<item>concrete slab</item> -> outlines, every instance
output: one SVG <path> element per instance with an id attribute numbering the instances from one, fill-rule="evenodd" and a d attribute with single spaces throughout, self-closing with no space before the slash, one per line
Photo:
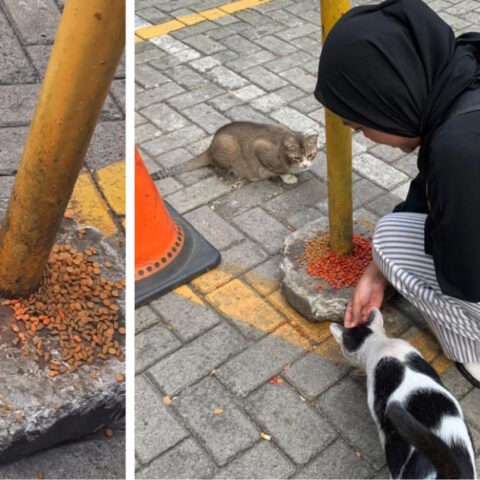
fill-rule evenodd
<path id="1" fill-rule="evenodd" d="M 11 344 L 14 334 L 10 328 L 13 318 L 10 307 L 0 307 L 0 465 L 18 458 L 61 443 L 83 437 L 111 423 L 124 415 L 125 383 L 117 381 L 116 376 L 124 373 L 124 363 L 112 357 L 105 361 L 96 360 L 93 364 L 83 366 L 74 373 L 66 373 L 53 378 L 47 376 L 49 369 L 47 364 L 37 363 L 32 359 L 23 356 L 19 347 Z M 123 247 L 115 244 L 116 240 L 104 240 L 96 229 L 87 229 L 83 240 L 78 239 L 76 224 L 72 221 L 65 221 L 57 237 L 58 244 L 69 243 L 80 251 L 94 245 L 98 252 L 96 260 L 102 265 L 107 261 L 112 262 L 113 268 L 101 270 L 103 276 L 115 281 L 124 278 L 124 266 Z M 118 303 L 120 308 L 119 323 L 124 325 L 124 293 L 121 291 Z M 42 339 L 49 351 L 53 352 L 57 345 L 50 336 L 46 335 Z M 95 380 L 92 375 L 93 370 L 97 372 Z M 122 338 L 118 338 L 123 349 Z"/>
<path id="2" fill-rule="evenodd" d="M 327 282 L 314 278 L 307 274 L 305 266 L 300 263 L 299 258 L 304 251 L 306 244 L 313 239 L 328 231 L 328 218 L 324 216 L 306 225 L 289 236 L 285 241 L 283 253 L 283 260 L 281 265 L 282 277 L 282 290 L 288 302 L 300 313 L 309 320 L 316 321 L 323 321 L 328 320 L 342 322 L 348 300 L 353 291 L 353 287 L 336 289 L 330 287 Z M 374 233 L 369 222 L 362 222 L 356 221 L 354 227 L 354 233 L 369 237 Z M 324 290 L 317 290 L 318 285 L 324 285 Z"/>

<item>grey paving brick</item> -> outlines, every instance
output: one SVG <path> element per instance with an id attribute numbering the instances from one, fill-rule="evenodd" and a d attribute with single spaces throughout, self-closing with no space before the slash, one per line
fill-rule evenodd
<path id="1" fill-rule="evenodd" d="M 164 70 L 183 64 L 190 62 L 201 57 L 201 54 L 195 50 L 188 47 L 173 54 L 167 55 L 151 62 L 152 66 L 159 70 Z M 150 41 L 154 42 L 155 38 Z"/>
<path id="2" fill-rule="evenodd" d="M 228 186 L 215 176 L 213 176 L 194 184 L 179 192 L 170 195 L 166 198 L 178 212 L 182 214 L 194 209 L 211 201 L 228 192 L 229 190 Z"/>
<path id="3" fill-rule="evenodd" d="M 222 253 L 222 260 L 226 268 L 231 272 L 236 275 L 240 274 L 264 261 L 268 256 L 263 249 L 248 239 L 237 245 L 231 247 L 223 252 Z"/>
<path id="4" fill-rule="evenodd" d="M 403 200 L 406 198 L 410 187 L 410 181 L 408 181 L 404 183 L 395 188 L 391 191 L 392 194 Z"/>
<path id="5" fill-rule="evenodd" d="M 220 43 L 213 40 L 207 37 L 208 36 L 200 34 L 191 36 L 182 40 L 193 48 L 201 52 L 206 55 L 210 55 L 225 49 L 225 46 Z"/>
<path id="6" fill-rule="evenodd" d="M 136 478 L 149 479 L 155 478 L 162 479 L 180 479 L 203 478 L 210 478 L 216 470 L 216 466 L 205 451 L 190 437 L 180 443 L 167 452 L 157 458 L 147 467 L 136 474 Z"/>
<path id="7" fill-rule="evenodd" d="M 162 35 L 153 39 L 152 38 L 152 42 L 162 50 L 171 55 L 173 55 L 181 51 L 190 48 L 186 44 L 181 41 L 174 38 L 168 34 L 166 35 Z"/>
<path id="8" fill-rule="evenodd" d="M 283 339 L 273 335 L 269 335 L 247 349 L 217 369 L 216 375 L 219 380 L 236 395 L 242 397 L 246 396 L 261 385 L 280 372 L 286 364 L 292 362 L 302 354 L 303 349 L 292 344 Z"/>
<path id="9" fill-rule="evenodd" d="M 302 89 L 306 92 L 312 94 L 315 88 L 316 82 L 316 77 L 306 72 L 298 67 L 294 67 L 294 68 L 282 71 L 279 75 L 297 86 Z M 313 104 L 313 97 L 312 102 Z"/>
<path id="10" fill-rule="evenodd" d="M 291 85 L 289 85 L 270 93 L 251 102 L 251 105 L 258 110 L 266 113 L 278 108 L 302 96 L 303 92 L 299 89 Z"/>
<path id="11" fill-rule="evenodd" d="M 9 175 L 14 173 L 17 169 L 22 156 L 23 150 L 28 132 L 28 127 L 14 127 L 10 128 L 0 128 L 0 175 Z"/>
<path id="12" fill-rule="evenodd" d="M 234 60 L 228 63 L 227 66 L 235 71 L 240 72 L 261 64 L 271 60 L 275 57 L 273 54 L 267 51 L 261 51 L 258 52 L 247 57 L 242 57 L 236 60 Z"/>
<path id="13" fill-rule="evenodd" d="M 271 198 L 283 192 L 283 188 L 276 183 L 268 180 L 264 181 L 249 183 L 234 191 L 229 195 L 214 201 L 215 211 L 227 220 L 231 220 L 235 216 L 243 214 L 254 207 L 265 203 Z"/>
<path id="14" fill-rule="evenodd" d="M 221 466 L 225 464 L 237 454 L 249 447 L 258 439 L 260 433 L 247 416 L 226 393 L 216 379 L 212 377 L 207 377 L 196 385 L 183 392 L 175 402 L 176 409 L 183 418 L 201 439 L 207 450 L 211 452 L 216 463 Z M 214 414 L 215 409 L 223 410 L 222 414 Z"/>
<path id="15" fill-rule="evenodd" d="M 249 397 L 247 407 L 250 412 L 273 438 L 283 451 L 298 464 L 304 464 L 336 438 L 337 434 L 324 419 L 305 402 L 287 385 L 283 384 L 273 385 L 267 384 Z"/>
<path id="16" fill-rule="evenodd" d="M 170 395 L 178 394 L 182 390 L 224 362 L 231 356 L 246 346 L 246 341 L 237 331 L 225 323 L 221 323 L 215 327 L 194 340 L 180 350 L 159 362 L 149 370 L 165 392 Z"/>
<path id="17" fill-rule="evenodd" d="M 141 144 L 147 141 L 155 138 L 161 136 L 162 133 L 157 127 L 150 123 L 143 123 L 145 124 L 136 125 L 135 130 L 135 140 L 136 144 Z"/>
<path id="18" fill-rule="evenodd" d="M 470 22 L 458 16 L 452 15 L 448 13 L 445 12 L 447 11 L 440 11 L 438 13 L 441 18 L 455 30 L 461 30 L 467 28 L 471 28 L 472 26 Z"/>
<path id="19" fill-rule="evenodd" d="M 329 446 L 298 474 L 294 478 L 310 478 L 334 479 L 341 478 L 374 478 L 375 472 L 364 460 L 357 457 L 355 451 L 348 446 L 341 440 L 338 440 Z M 382 479 L 388 477 L 378 477 Z"/>
<path id="20" fill-rule="evenodd" d="M 321 119 L 321 123 L 323 124 L 324 109 L 320 108 L 318 102 L 314 99 L 312 95 L 308 95 L 304 97 L 296 100 L 292 102 L 290 102 L 290 106 L 296 109 L 305 114 L 309 114 L 310 117 L 318 122 L 317 119 Z"/>
<path id="21" fill-rule="evenodd" d="M 355 156 L 352 161 L 353 167 L 355 171 L 380 186 L 389 189 L 409 179 L 405 174 L 394 168 L 386 164 L 372 155 L 366 153 L 359 156 Z"/>
<path id="22" fill-rule="evenodd" d="M 135 81 L 139 84 L 146 89 L 150 89 L 156 87 L 165 83 L 170 79 L 151 66 L 147 64 L 143 64 L 137 66 L 135 70 Z"/>
<path id="23" fill-rule="evenodd" d="M 221 86 L 229 91 L 235 89 L 245 86 L 249 83 L 246 79 L 240 76 L 231 70 L 223 66 L 219 66 L 214 68 L 208 72 L 208 76 L 215 82 Z"/>
<path id="24" fill-rule="evenodd" d="M 53 43 L 60 18 L 60 14 L 58 9 L 53 0 L 38 0 L 34 2 L 25 1 L 5 0 L 4 4 L 8 11 L 15 25 L 24 45 Z"/>
<path id="25" fill-rule="evenodd" d="M 7 208 L 11 192 L 14 182 L 14 177 L 6 176 L 0 176 L 0 219 L 3 219 Z"/>
<path id="26" fill-rule="evenodd" d="M 173 330 L 183 341 L 187 342 L 198 336 L 219 323 L 222 318 L 212 309 L 205 304 L 201 305 L 172 292 L 157 299 L 150 303 L 150 307 L 160 313 L 164 321 L 173 328 Z"/>
<path id="27" fill-rule="evenodd" d="M 160 454 L 176 444 L 188 435 L 187 431 L 171 414 L 168 407 L 163 404 L 161 396 L 154 389 L 147 379 L 143 376 L 136 376 L 135 389 L 135 397 L 136 411 L 135 423 L 136 453 L 141 463 L 147 463 Z"/>
<path id="28" fill-rule="evenodd" d="M 353 198 L 353 202 L 354 210 L 362 206 L 369 201 L 381 195 L 386 191 L 369 181 L 365 179 L 361 179 L 353 184 L 352 190 Z"/>
<path id="29" fill-rule="evenodd" d="M 18 85 L 0 85 L 0 105 L 2 105 L 2 117 L 0 121 L 0 127 L 19 126 L 25 126 L 29 125 L 31 120 L 40 88 L 40 84 L 20 84 Z"/>
<path id="30" fill-rule="evenodd" d="M 89 167 L 94 169 L 98 169 L 114 162 L 122 161 L 125 157 L 125 125 L 123 121 L 108 121 L 98 123 L 95 129 L 86 157 L 86 162 Z"/>
<path id="31" fill-rule="evenodd" d="M 225 112 L 226 115 L 234 121 L 248 121 L 260 123 L 274 123 L 273 121 L 258 111 L 254 109 L 248 105 L 242 105 L 233 108 Z"/>
<path id="32" fill-rule="evenodd" d="M 171 168 L 184 163 L 189 162 L 193 158 L 191 153 L 183 148 L 178 148 L 178 149 L 170 151 L 166 153 L 162 154 L 155 158 L 156 162 L 160 165 L 166 168 Z"/>
<path id="33" fill-rule="evenodd" d="M 192 61 L 190 64 L 194 69 L 202 73 L 203 73 L 221 64 L 220 60 L 216 58 L 213 56 L 208 56 Z"/>
<path id="34" fill-rule="evenodd" d="M 148 306 L 144 306 L 135 310 L 135 329 L 136 333 L 137 333 L 159 322 L 159 318 L 157 314 Z"/>
<path id="35" fill-rule="evenodd" d="M 224 39 L 220 42 L 227 48 L 236 52 L 242 55 L 249 55 L 257 52 L 261 50 L 260 46 L 253 43 L 248 40 L 240 35 L 230 35 Z"/>
<path id="36" fill-rule="evenodd" d="M 186 148 L 192 155 L 197 156 L 203 154 L 209 147 L 213 138 L 213 134 L 208 136 L 198 141 L 192 143 L 186 146 Z"/>
<path id="37" fill-rule="evenodd" d="M 287 55 L 279 59 L 266 63 L 265 67 L 274 72 L 277 73 L 296 67 L 300 67 L 309 61 L 313 60 L 313 57 L 305 52 L 295 52 L 295 53 Z M 317 61 L 318 64 L 318 58 Z"/>
<path id="38" fill-rule="evenodd" d="M 4 84 L 7 83 L 33 83 L 37 78 L 35 70 L 30 63 L 3 12 L 0 12 L 0 36 L 2 40 L 0 47 L 0 82 Z"/>
<path id="39" fill-rule="evenodd" d="M 300 131 L 304 133 L 309 133 L 316 132 L 320 130 L 318 123 L 306 116 L 301 113 L 290 107 L 283 107 L 271 113 L 270 116 L 277 121 L 296 131 Z"/>
<path id="40" fill-rule="evenodd" d="M 371 210 L 380 216 L 384 216 L 393 211 L 394 207 L 400 203 L 401 199 L 397 196 L 390 193 L 381 196 L 366 205 L 367 209 Z"/>
<path id="41" fill-rule="evenodd" d="M 313 55 L 317 55 L 320 57 L 321 48 L 320 41 L 320 37 L 316 38 L 314 33 L 311 38 L 310 36 L 297 38 L 289 41 L 291 44 L 304 51 Z M 309 72 L 316 75 L 318 68 L 318 60 L 314 62 L 314 67 L 312 72 L 311 70 L 310 63 L 302 67 Z M 304 16 L 317 16 L 312 12 L 306 12 Z"/>
<path id="42" fill-rule="evenodd" d="M 218 110 L 222 112 L 227 112 L 232 108 L 241 104 L 247 102 L 264 94 L 265 92 L 260 88 L 254 85 L 247 85 L 231 92 L 227 94 L 217 97 L 208 102 Z"/>
<path id="43" fill-rule="evenodd" d="M 170 99 L 169 102 L 171 105 L 180 110 L 190 107 L 196 104 L 204 102 L 217 96 L 226 93 L 225 90 L 214 84 L 210 82 L 208 84 L 204 85 L 199 88 L 195 90 L 190 91 L 183 94 Z"/>
<path id="44" fill-rule="evenodd" d="M 280 256 L 276 256 L 270 258 L 265 262 L 250 270 L 245 276 L 248 282 L 255 288 L 259 281 L 261 281 L 263 286 L 261 291 L 264 295 L 268 295 L 276 289 L 279 284 L 281 275 L 280 268 L 280 264 L 281 260 Z M 267 288 L 266 281 L 270 284 Z"/>
<path id="45" fill-rule="evenodd" d="M 242 36 L 243 35 L 253 41 L 259 38 L 274 34 L 279 31 L 281 31 L 284 27 L 279 23 L 272 21 L 272 22 L 264 24 L 260 26 L 250 26 L 249 28 L 242 32 Z"/>
<path id="46" fill-rule="evenodd" d="M 35 68 L 40 76 L 40 79 L 44 77 L 51 51 L 53 45 L 45 45 L 41 44 L 37 45 L 26 46 L 25 49 L 28 53 Z"/>
<path id="47" fill-rule="evenodd" d="M 381 468 L 384 464 L 385 460 L 383 451 L 380 444 L 376 427 L 368 409 L 365 389 L 350 377 L 348 376 L 319 397 L 318 405 L 327 415 L 338 431 L 349 440 L 376 469 Z M 351 427 L 355 424 L 355 428 Z"/>
<path id="48" fill-rule="evenodd" d="M 229 123 L 229 119 L 224 116 L 213 108 L 203 103 L 184 109 L 182 112 L 193 122 L 202 126 L 202 128 L 212 135 L 222 126 Z"/>
<path id="49" fill-rule="evenodd" d="M 414 178 L 418 174 L 417 157 L 416 155 L 410 155 L 405 156 L 394 162 L 394 166 L 399 170 L 407 174 L 410 178 Z"/>
<path id="50" fill-rule="evenodd" d="M 180 65 L 168 70 L 165 70 L 164 73 L 174 81 L 184 87 L 188 89 L 192 89 L 197 88 L 203 85 L 208 83 L 208 79 L 198 73 L 188 65 Z"/>
<path id="51" fill-rule="evenodd" d="M 322 212 L 319 208 L 309 207 L 300 210 L 286 218 L 286 223 L 291 227 L 298 229 L 302 227 L 306 224 L 316 220 L 321 216 Z M 323 201 L 326 202 L 325 198 Z"/>
<path id="52" fill-rule="evenodd" d="M 210 177 L 214 175 L 213 171 L 210 168 L 206 167 L 205 168 L 201 168 L 193 171 L 182 174 L 177 176 L 177 179 L 182 182 L 183 185 L 187 186 L 192 185 L 202 180 Z"/>
<path id="53" fill-rule="evenodd" d="M 182 147 L 205 136 L 205 132 L 197 126 L 190 126 L 149 141 L 142 144 L 142 148 L 149 154 L 154 157 L 156 157 L 165 152 Z"/>
<path id="54" fill-rule="evenodd" d="M 332 360 L 325 359 L 314 353 L 310 353 L 296 362 L 288 369 L 282 373 L 306 398 L 312 398 L 316 397 L 334 384 L 341 378 L 347 374 L 349 370 L 344 364 L 335 364 Z"/>
<path id="55" fill-rule="evenodd" d="M 136 66 L 143 64 L 162 58 L 166 57 L 166 53 L 154 44 L 150 42 L 144 42 L 138 45 L 142 45 L 143 50 L 139 51 L 139 48 L 137 44 L 135 55 L 135 62 Z"/>
<path id="56" fill-rule="evenodd" d="M 154 7 L 150 7 L 142 9 L 136 10 L 136 14 L 141 17 L 145 20 L 147 24 L 155 24 L 160 23 L 164 21 L 169 18 L 165 13 Z"/>
<path id="57" fill-rule="evenodd" d="M 287 55 L 296 51 L 295 47 L 273 35 L 269 35 L 258 39 L 255 42 L 262 47 L 268 50 L 277 55 L 279 54 L 283 55 Z"/>
<path id="58" fill-rule="evenodd" d="M 243 71 L 242 74 L 244 76 L 254 83 L 258 85 L 264 89 L 268 91 L 272 91 L 284 86 L 287 85 L 287 81 L 283 79 L 274 73 L 268 70 L 262 66 L 257 66 Z"/>
<path id="59" fill-rule="evenodd" d="M 215 478 L 222 479 L 278 479 L 289 478 L 295 471 L 295 465 L 270 442 L 261 441 L 255 445 L 240 457 L 234 460 L 227 466 L 218 472 Z"/>
<path id="60" fill-rule="evenodd" d="M 474 387 L 460 402 L 466 418 L 475 428 L 480 430 L 480 411 L 479 407 L 480 403 L 480 390 Z"/>
<path id="61" fill-rule="evenodd" d="M 457 399 L 463 398 L 464 396 L 472 390 L 472 386 L 458 371 L 455 367 L 451 367 L 441 376 L 442 380 L 447 388 L 454 394 Z"/>
<path id="62" fill-rule="evenodd" d="M 241 233 L 226 222 L 210 208 L 205 206 L 188 213 L 185 217 L 205 238 L 217 248 L 221 250 L 228 248 L 233 243 L 241 240 L 245 237 Z"/>
<path id="63" fill-rule="evenodd" d="M 378 145 L 371 149 L 371 153 L 384 161 L 391 163 L 406 155 L 400 149 L 391 147 L 386 145 Z"/>
<path id="64" fill-rule="evenodd" d="M 195 36 L 199 36 L 202 34 L 206 34 L 205 37 L 210 40 L 209 36 L 209 32 L 217 26 L 214 22 L 207 21 L 203 21 L 187 28 L 177 30 L 172 33 L 172 37 L 173 36 L 184 41 L 188 38 Z M 203 47 L 206 48 L 212 48 L 210 47 Z M 195 45 L 192 46 L 195 47 Z"/>
<path id="65" fill-rule="evenodd" d="M 162 325 L 158 324 L 144 330 L 137 334 L 135 340 L 135 368 L 137 373 L 141 372 L 158 361 L 169 353 L 181 346 L 181 342 L 175 337 L 175 335 Z"/>
<path id="66" fill-rule="evenodd" d="M 285 237 L 290 234 L 289 230 L 259 207 L 257 207 L 232 219 L 233 223 L 251 238 L 259 242 L 269 253 L 274 254 L 282 247 Z"/>
<path id="67" fill-rule="evenodd" d="M 181 115 L 164 103 L 156 103 L 143 109 L 141 113 L 163 132 L 170 132 L 189 125 L 191 124 L 185 117 Z"/>
<path id="68" fill-rule="evenodd" d="M 287 10 L 282 9 L 278 9 L 266 14 L 270 17 L 289 28 L 303 25 L 305 22 L 300 18 Z"/>
<path id="69" fill-rule="evenodd" d="M 161 86 L 138 93 L 135 98 L 136 107 L 137 111 L 141 111 L 145 107 L 149 106 L 149 105 L 162 102 L 168 98 L 176 96 L 184 92 L 184 89 L 180 86 L 172 82 L 167 82 Z"/>
<path id="70" fill-rule="evenodd" d="M 325 183 L 320 181 L 315 178 L 311 179 L 277 196 L 273 199 L 267 202 L 264 206 L 266 210 L 277 218 L 285 220 L 295 214 L 300 212 L 306 208 L 313 207 L 327 196 L 327 187 Z"/>

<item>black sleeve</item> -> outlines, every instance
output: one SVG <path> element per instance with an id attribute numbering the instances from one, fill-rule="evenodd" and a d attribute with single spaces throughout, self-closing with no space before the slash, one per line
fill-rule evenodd
<path id="1" fill-rule="evenodd" d="M 393 212 L 404 212 L 427 213 L 429 211 L 427 203 L 426 192 L 426 175 L 421 171 L 412 181 L 405 201 L 401 202 L 394 208 Z"/>
<path id="2" fill-rule="evenodd" d="M 480 135 L 475 131 L 469 130 L 468 125 L 463 125 L 463 130 L 456 129 L 455 134 L 447 133 L 432 144 L 429 157 L 428 178 L 428 197 L 432 208 L 430 214 L 432 254 L 438 281 L 443 293 L 470 302 L 480 302 Z"/>

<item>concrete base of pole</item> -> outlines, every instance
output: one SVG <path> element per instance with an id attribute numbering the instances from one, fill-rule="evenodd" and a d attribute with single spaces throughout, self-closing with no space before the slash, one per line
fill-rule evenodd
<path id="1" fill-rule="evenodd" d="M 354 288 L 331 289 L 325 281 L 311 277 L 306 273 L 305 266 L 299 263 L 298 258 L 303 252 L 307 243 L 311 240 L 329 231 L 328 217 L 322 217 L 317 220 L 306 225 L 292 234 L 286 239 L 283 254 L 283 259 L 281 267 L 282 273 L 282 290 L 288 302 L 300 313 L 306 318 L 313 321 L 330 321 L 343 322 L 346 305 Z M 360 220 L 354 223 L 354 233 L 369 237 L 373 236 L 374 225 Z M 315 288 L 321 284 L 326 288 L 322 291 Z"/>
<path id="2" fill-rule="evenodd" d="M 124 415 L 125 392 L 125 382 L 117 382 L 116 375 L 124 373 L 124 364 L 115 358 L 83 366 L 74 373 L 67 373 L 52 379 L 47 376 L 49 368 L 46 364 L 40 364 L 24 357 L 18 347 L 11 344 L 14 334 L 9 327 L 13 319 L 12 310 L 8 307 L 0 306 L 0 464 L 5 463 L 64 442 L 80 438 L 108 425 L 115 419 Z M 99 232 L 93 229 L 87 229 L 82 241 L 78 239 L 74 221 L 65 221 L 57 237 L 57 244 L 69 243 L 81 251 L 94 245 L 98 252 L 98 262 L 102 264 L 106 261 L 112 262 L 113 268 L 102 270 L 102 275 L 116 280 L 124 278 L 124 247 L 101 239 Z M 124 324 L 124 293 L 122 292 L 118 303 L 120 307 L 120 321 Z M 92 377 L 92 371 L 99 373 L 97 380 Z"/>

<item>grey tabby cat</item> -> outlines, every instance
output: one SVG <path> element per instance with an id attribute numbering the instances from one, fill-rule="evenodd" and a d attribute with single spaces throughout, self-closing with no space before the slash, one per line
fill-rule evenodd
<path id="1" fill-rule="evenodd" d="M 257 181 L 280 176 L 285 183 L 292 184 L 297 182 L 296 174 L 300 173 L 309 169 L 317 153 L 317 143 L 318 135 L 305 135 L 299 132 L 295 132 L 280 124 L 273 125 L 250 122 L 233 122 L 221 127 L 215 134 L 210 146 L 206 152 L 193 160 L 172 168 L 159 171 L 152 176 L 154 180 L 191 171 L 205 166 L 212 165 L 234 173 L 238 178 L 245 178 L 251 181 Z"/>

